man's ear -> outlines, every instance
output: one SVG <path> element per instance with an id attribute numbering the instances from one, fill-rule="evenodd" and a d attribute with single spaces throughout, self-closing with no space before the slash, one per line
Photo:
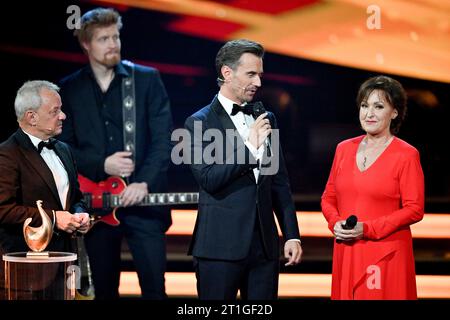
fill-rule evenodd
<path id="1" fill-rule="evenodd" d="M 227 65 L 223 65 L 221 68 L 221 72 L 223 76 L 224 80 L 224 82 L 228 82 L 231 81 L 231 78 L 233 70 L 228 66 Z"/>
<path id="2" fill-rule="evenodd" d="M 82 43 L 81 41 L 81 45 L 84 50 L 84 51 L 89 52 L 89 47 L 90 47 L 88 42 L 84 41 Z"/>
<path id="3" fill-rule="evenodd" d="M 36 112 L 29 110 L 27 111 L 26 111 L 23 117 L 23 120 L 28 124 L 31 126 L 36 126 L 36 125 L 38 121 L 38 115 Z"/>

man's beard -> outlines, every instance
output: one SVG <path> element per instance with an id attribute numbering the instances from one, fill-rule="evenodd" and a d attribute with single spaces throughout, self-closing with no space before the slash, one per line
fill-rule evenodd
<path id="1" fill-rule="evenodd" d="M 116 66 L 120 61 L 121 60 L 121 56 L 120 53 L 117 53 L 109 57 L 106 57 L 106 54 L 103 60 L 101 62 L 103 65 L 109 68 Z"/>

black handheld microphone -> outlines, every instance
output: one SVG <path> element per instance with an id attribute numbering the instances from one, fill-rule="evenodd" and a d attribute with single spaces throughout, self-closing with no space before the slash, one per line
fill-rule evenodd
<path id="1" fill-rule="evenodd" d="M 257 101 L 259 102 L 255 102 L 253 108 L 253 115 L 255 119 L 258 117 L 262 114 L 266 112 L 266 111 L 262 103 L 263 102 Z"/>
<path id="2" fill-rule="evenodd" d="M 355 215 L 350 215 L 346 220 L 345 224 L 342 225 L 342 228 L 346 230 L 350 230 L 354 228 L 356 226 L 358 219 Z"/>
<path id="3" fill-rule="evenodd" d="M 355 215 L 351 215 L 346 219 L 345 223 L 341 225 L 343 229 L 347 230 L 351 230 L 352 229 L 356 226 L 358 219 Z M 336 240 L 337 243 L 341 243 L 344 241 L 342 240 Z"/>
<path id="4" fill-rule="evenodd" d="M 262 103 L 263 102 L 258 101 L 254 103 L 253 110 L 253 116 L 255 119 L 266 112 L 266 111 Z M 267 153 L 268 157 L 271 157 L 271 146 L 270 139 L 268 136 L 266 139 L 266 143 L 268 147 Z"/>

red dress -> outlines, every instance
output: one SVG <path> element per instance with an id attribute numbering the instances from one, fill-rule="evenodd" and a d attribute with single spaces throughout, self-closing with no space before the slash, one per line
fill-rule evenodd
<path id="1" fill-rule="evenodd" d="M 417 299 L 414 260 L 410 225 L 422 220 L 424 212 L 424 179 L 418 151 L 406 142 L 395 137 L 391 143 L 368 169 L 361 172 L 356 163 L 357 149 L 364 135 L 341 142 L 337 147 L 330 175 L 321 201 L 322 211 L 332 232 L 336 221 L 343 220 L 353 214 L 357 216 L 359 221 L 364 223 L 363 239 L 351 242 L 334 243 L 331 299 Z"/>

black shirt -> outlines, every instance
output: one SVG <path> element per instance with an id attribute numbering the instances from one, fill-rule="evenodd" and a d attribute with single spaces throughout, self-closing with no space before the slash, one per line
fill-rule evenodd
<path id="1" fill-rule="evenodd" d="M 124 151 L 123 136 L 123 117 L 122 110 L 123 106 L 122 101 L 122 79 L 129 75 L 123 66 L 120 64 L 115 67 L 115 75 L 106 92 L 102 92 L 100 87 L 90 66 L 87 71 L 91 81 L 95 94 L 96 99 L 95 103 L 102 121 L 106 139 L 106 157 L 113 154 L 118 151 Z"/>

